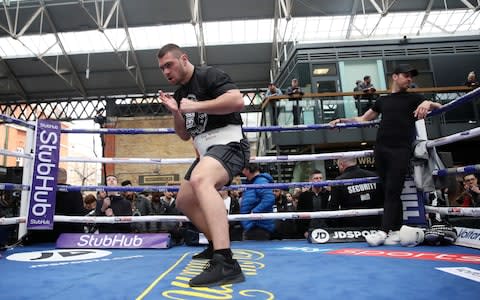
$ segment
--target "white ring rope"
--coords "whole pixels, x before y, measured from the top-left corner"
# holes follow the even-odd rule
[[[350,217],[380,215],[383,213],[383,209],[378,209],[343,210],[331,211],[301,212],[264,213],[246,214],[234,214],[228,215],[228,220],[231,221],[256,220],[277,219],[303,219],[326,218]],[[190,222],[186,216],[178,215],[166,215],[144,216],[119,216],[107,217],[103,216],[99,217],[94,217],[55,215],[53,220],[56,222],[83,223],[107,223],[112,224],[121,223],[144,222]],[[26,217],[16,217],[12,218],[0,218],[0,225],[16,224],[25,222]]]
[[[472,129],[454,134],[436,139],[435,140],[427,141],[426,147],[431,148],[448,144],[458,141],[460,141],[468,139],[475,137],[480,136],[480,127],[479,127]]]
[[[383,208],[376,209],[359,209],[331,211],[297,212],[267,213],[241,214],[236,214],[228,215],[228,221],[234,221],[280,219],[306,219],[329,218],[368,216],[380,215],[383,214]],[[106,223],[111,224],[141,222],[190,222],[186,216],[176,215],[135,216],[91,217],[54,215],[54,222],[85,223]],[[480,208],[460,207],[441,207],[425,206],[426,213],[437,213],[442,215],[465,216],[477,217],[480,216]],[[7,225],[25,223],[26,217],[14,217],[12,218],[0,218],[0,225]]]
[[[344,158],[355,158],[369,156],[373,156],[373,150],[364,150],[362,151],[354,151],[333,153],[311,154],[292,155],[274,156],[252,156],[249,162],[256,163],[285,162],[308,161],[326,160]],[[193,162],[195,158],[124,158],[92,158],[70,157],[60,158],[60,162],[76,162],[99,163],[106,163],[139,164],[163,164],[167,165],[172,164],[189,164]]]
[[[14,157],[20,158],[33,159],[33,155],[29,154],[27,154],[19,152],[11,151],[3,149],[0,149],[0,155],[2,155]]]

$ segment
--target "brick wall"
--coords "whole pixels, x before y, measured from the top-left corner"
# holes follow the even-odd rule
[[[137,158],[192,158],[196,156],[191,141],[184,141],[174,134],[149,134],[147,135],[115,135],[115,139],[106,139],[106,157]],[[181,181],[190,164],[165,165],[147,164],[116,164],[107,169],[107,173],[112,173],[116,175],[120,182],[127,179],[131,180],[133,185],[140,185],[140,176],[146,176],[150,179],[148,185],[155,185],[156,179],[162,180],[162,177],[157,175],[175,174]],[[173,128],[173,118],[170,116],[160,116],[158,117],[149,117],[117,118],[109,121],[108,127],[117,128]]]

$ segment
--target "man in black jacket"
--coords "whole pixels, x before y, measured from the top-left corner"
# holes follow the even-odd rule
[[[350,209],[357,209],[378,208],[383,206],[383,199],[379,183],[361,183],[350,185],[332,187],[331,196],[328,206],[329,210]],[[339,158],[337,164],[341,175],[334,179],[340,180],[356,178],[377,177],[377,173],[362,169],[358,166],[356,158]],[[332,227],[381,227],[381,216],[366,216],[362,217],[333,219],[329,222]]]
[[[327,188],[323,187],[316,186],[312,186],[309,190],[301,193],[298,202],[297,211],[304,212],[327,210],[328,200],[330,196],[330,192]],[[325,221],[321,219],[312,219],[311,221],[307,220],[298,220],[297,231],[298,229],[299,234],[303,234],[304,238],[308,236],[308,228],[316,228],[320,227],[325,226]],[[323,181],[323,176],[322,172],[318,170],[314,170],[311,174],[310,179],[311,182],[315,183]]]

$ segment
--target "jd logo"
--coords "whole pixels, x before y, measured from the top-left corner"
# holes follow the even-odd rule
[[[59,250],[49,250],[30,252],[18,253],[5,257],[9,260],[15,261],[30,262],[56,262],[65,261],[86,260],[99,258],[107,256],[112,253],[110,251],[100,250],[89,250],[67,249],[63,249]]]

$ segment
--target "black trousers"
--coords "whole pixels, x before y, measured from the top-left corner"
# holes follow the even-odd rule
[[[375,148],[375,162],[378,174],[384,189],[384,211],[382,219],[382,229],[386,232],[393,230],[399,230],[403,222],[403,213],[402,202],[400,198],[404,185],[405,178],[409,170],[411,154],[411,147],[389,147],[377,144]]]

